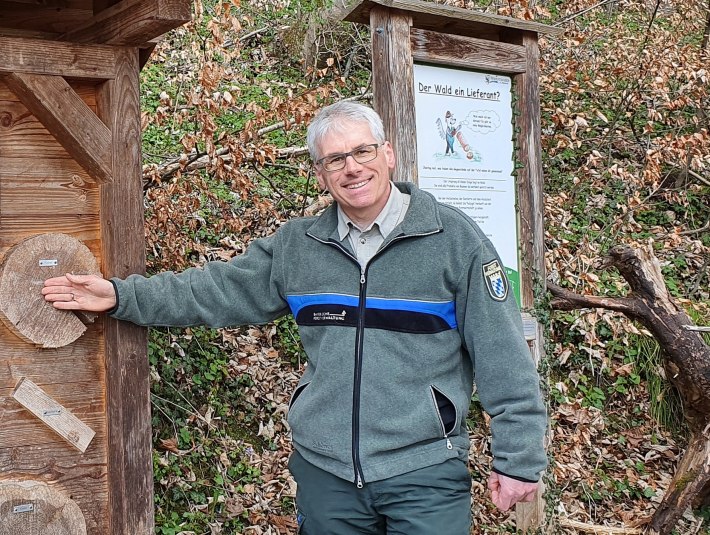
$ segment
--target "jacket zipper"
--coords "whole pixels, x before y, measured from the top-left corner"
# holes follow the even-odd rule
[[[367,272],[373,259],[380,254],[393,243],[405,238],[426,236],[440,232],[439,229],[424,233],[404,235],[393,238],[386,246],[376,252],[363,269],[357,259],[339,243],[334,241],[321,239],[311,234],[309,236],[321,243],[335,247],[360,266],[360,285],[357,328],[356,334],[355,362],[353,392],[352,427],[352,452],[354,471],[354,482],[358,489],[362,489],[365,483],[360,462],[359,447],[359,432],[360,396],[362,373],[362,356],[364,332],[364,316],[366,305]],[[452,448],[447,436],[447,448]]]
[[[366,290],[366,274],[367,266],[361,271],[358,322],[356,336],[356,347],[353,396],[352,433],[352,451],[355,474],[355,483],[358,489],[363,488],[364,482],[360,461],[359,450],[359,435],[360,397],[362,373],[363,342],[364,334],[364,321]]]
[[[440,413],[438,409],[437,401],[436,396],[434,391],[435,387],[432,385],[430,385],[430,392],[434,403],[435,411],[441,427],[443,436],[446,440],[446,446],[448,450],[452,450],[453,446],[450,440]],[[456,421],[458,421],[458,415],[457,415]]]

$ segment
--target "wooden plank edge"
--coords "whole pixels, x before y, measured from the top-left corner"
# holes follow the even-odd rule
[[[485,13],[451,6],[416,0],[361,0],[355,4],[343,15],[342,20],[357,23],[370,24],[370,12],[374,7],[379,6],[391,9],[396,9],[411,14],[413,18],[413,26],[417,28],[420,21],[441,18],[443,27],[444,20],[458,20],[485,25],[502,29],[515,29],[527,31],[533,31],[541,34],[560,35],[566,31],[562,28],[555,27],[540,23],[493,14]]]
[[[95,436],[95,432],[63,406],[47,394],[29,379],[22,377],[18,382],[13,392],[13,398],[47,426],[69,443],[73,447],[84,453]]]

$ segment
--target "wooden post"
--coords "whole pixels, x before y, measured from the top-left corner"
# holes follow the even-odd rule
[[[538,291],[542,291],[546,279],[544,259],[543,184],[540,138],[539,79],[539,53],[536,33],[523,31],[520,41],[525,50],[527,67],[525,72],[518,74],[514,77],[518,114],[516,118],[517,134],[517,185],[519,208],[519,223],[521,242],[521,304],[524,309],[532,310],[535,306],[536,285]],[[542,487],[533,502],[516,504],[516,527],[524,533],[543,525],[545,504]],[[544,355],[544,335],[541,326],[537,325],[537,336],[530,344],[533,357],[538,365]]]
[[[147,358],[147,329],[105,317],[106,370],[108,429],[108,442],[113,445],[108,457],[110,526],[110,535],[146,535],[152,533],[154,523],[149,368]],[[130,274],[145,272],[145,263],[140,146],[137,142],[141,136],[139,93],[139,60],[137,47],[116,50],[116,79],[104,83],[99,90],[97,99],[98,115],[111,130],[113,138],[113,183],[102,185],[100,194],[102,211],[103,271],[106,277],[125,277]]]
[[[518,155],[517,186],[518,190],[522,264],[524,273],[521,279],[521,299],[523,308],[533,308],[535,304],[535,284],[544,289],[545,273],[544,257],[543,186],[540,139],[539,78],[539,54],[536,34],[532,32],[523,32],[522,43],[526,52],[527,70],[514,77],[518,114],[516,118]]]
[[[414,100],[413,64],[410,43],[411,16],[382,7],[376,7],[371,11],[374,107],[382,117],[387,138],[392,142],[396,157],[396,166],[393,179],[400,181],[407,181],[417,183],[416,136]]]

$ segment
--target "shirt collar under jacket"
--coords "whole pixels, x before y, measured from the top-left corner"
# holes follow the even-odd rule
[[[355,227],[363,233],[370,231],[376,224],[383,239],[387,237],[402,219],[402,210],[408,200],[404,198],[410,195],[402,193],[390,180],[391,187],[387,203],[372,223],[366,228],[361,229],[345,214],[339,205],[337,206],[338,224],[338,231],[341,242],[347,237],[350,231],[351,226]]]

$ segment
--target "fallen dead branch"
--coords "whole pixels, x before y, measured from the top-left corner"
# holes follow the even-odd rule
[[[578,532],[590,533],[600,535],[638,535],[642,534],[642,530],[638,528],[615,527],[594,525],[581,522],[565,518],[560,518],[558,522],[560,527],[574,529]]]
[[[710,496],[710,437],[707,430],[710,426],[710,348],[694,328],[694,322],[682,308],[676,304],[667,289],[661,271],[660,264],[651,249],[634,249],[627,247],[616,247],[610,251],[603,267],[616,267],[633,290],[625,297],[607,298],[577,294],[549,282],[548,287],[553,296],[551,308],[562,310],[594,307],[619,311],[644,325],[658,341],[662,349],[666,374],[678,390],[683,401],[684,415],[691,431],[691,439],[663,498],[652,518],[648,529],[648,533],[668,535],[687,508],[707,503]]]

